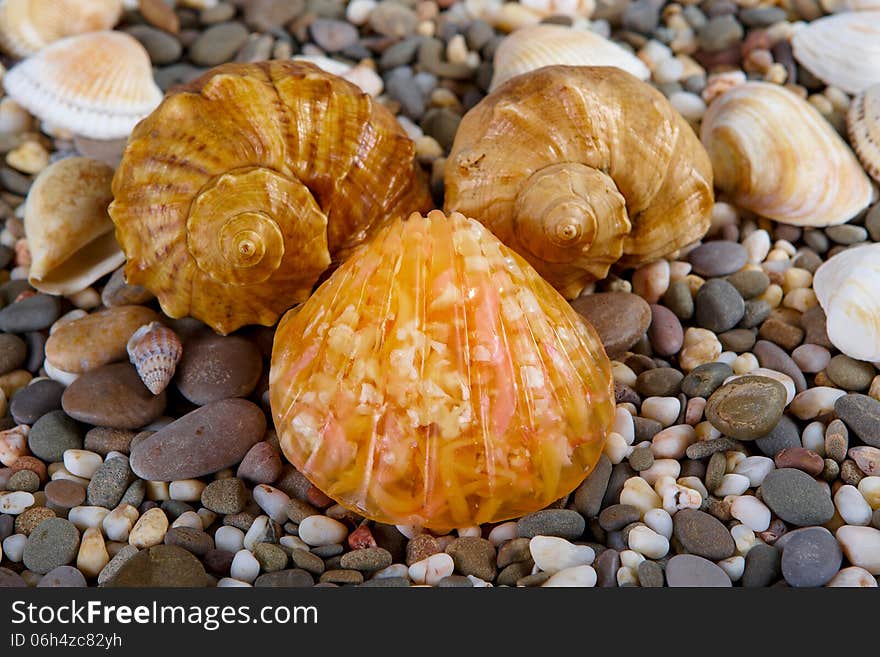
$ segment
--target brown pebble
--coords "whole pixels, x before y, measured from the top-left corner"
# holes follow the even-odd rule
[[[650,447],[641,447],[633,450],[628,459],[631,467],[638,472],[649,469],[654,464],[654,457]]]
[[[671,356],[679,352],[683,343],[683,329],[679,320],[673,312],[666,307],[654,304],[650,306],[651,312],[651,322],[648,332],[648,336],[656,354],[663,356]]]
[[[436,538],[428,534],[418,534],[408,541],[406,549],[406,563],[408,566],[441,552],[440,546]]]
[[[819,345],[829,349],[835,349],[827,335],[826,322],[826,317],[824,311],[820,306],[817,305],[803,312],[800,322],[805,332],[804,342],[806,343]]]
[[[815,477],[822,473],[825,467],[823,458],[814,451],[801,447],[793,447],[783,449],[776,454],[774,460],[777,468],[795,468],[803,471]]]
[[[847,459],[840,464],[840,478],[845,484],[849,484],[857,487],[859,483],[865,476],[853,460]]]
[[[6,486],[6,491],[21,491],[33,493],[39,490],[40,484],[39,476],[31,470],[24,469],[13,473],[8,480]]]
[[[840,466],[838,462],[827,457],[824,461],[824,468],[821,474],[822,479],[831,483],[836,481],[840,473]]]
[[[708,491],[713,492],[720,484],[726,472],[726,458],[723,452],[714,452],[711,456],[707,465],[705,479],[705,484]]]
[[[572,307],[595,328],[609,357],[616,358],[621,356],[647,331],[651,321],[651,310],[648,304],[638,295],[626,292],[607,292],[584,295],[571,302]]]
[[[270,484],[282,474],[282,462],[278,450],[266,441],[261,441],[254,445],[243,458],[236,472],[236,476],[240,478],[255,484]]]
[[[39,459],[35,457],[25,455],[18,458],[10,467],[13,473],[23,470],[29,470],[33,472],[38,476],[41,483],[48,481],[48,474],[46,465]]]
[[[804,330],[796,326],[784,322],[774,318],[770,318],[763,323],[759,331],[759,337],[770,341],[785,349],[790,351],[800,345],[804,338]]]
[[[730,503],[731,502],[710,497],[706,500],[704,502],[702,510],[711,515],[722,522],[729,522],[732,518],[730,510]]]
[[[306,500],[314,506],[320,509],[326,508],[334,504],[334,500],[328,496],[322,491],[312,484],[306,494]]]
[[[836,419],[828,424],[825,434],[825,440],[824,444],[826,456],[832,459],[838,463],[842,463],[845,459],[849,445],[848,430],[845,424],[840,419]]]
[[[52,509],[41,506],[35,506],[27,509],[15,518],[15,533],[22,534],[29,536],[32,530],[45,520],[56,517],[56,513]]]
[[[104,427],[94,427],[87,432],[84,438],[84,449],[95,452],[103,456],[112,451],[116,451],[128,455],[133,437],[136,435],[134,431],[122,429],[115,429]]]
[[[46,501],[61,509],[69,509],[83,504],[86,498],[86,489],[78,483],[65,479],[57,479],[47,483],[45,487]]]
[[[163,0],[139,0],[138,7],[139,11],[147,22],[156,27],[167,32],[175,34],[179,32],[180,28],[179,18],[171,7]]]

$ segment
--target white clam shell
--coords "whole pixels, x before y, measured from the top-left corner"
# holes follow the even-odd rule
[[[880,243],[874,243],[848,249],[832,257],[816,270],[813,285],[817,298],[827,317],[827,331],[829,339],[841,352],[855,359],[874,362],[880,360]]]
[[[35,116],[55,126],[92,139],[116,139],[128,136],[136,124],[158,106],[163,94],[154,81],[148,54],[136,39],[123,32],[105,31],[69,37],[59,40],[10,69],[3,78],[3,84],[8,94]]]
[[[520,29],[507,36],[498,47],[494,59],[494,73],[490,89],[495,88],[512,77],[549,65],[596,66],[615,66],[628,72],[643,80],[648,80],[650,72],[646,65],[634,55],[618,45],[594,32],[573,29],[565,26],[541,24]]]
[[[840,88],[850,94],[855,94],[874,84],[880,83],[880,10],[841,13],[821,18],[808,24],[793,35],[791,42],[795,59],[814,75],[826,83]]]
[[[867,11],[880,9],[880,0],[820,0],[820,4],[824,10],[830,13],[840,13],[852,11]]]
[[[847,126],[851,144],[865,169],[875,180],[880,181],[880,83],[863,91],[854,98],[850,106],[847,116]]]
[[[781,86],[760,82],[748,82],[729,89],[709,105],[701,126],[701,139],[712,160],[716,187],[724,191],[739,205],[778,222],[800,226],[829,226],[847,222],[869,204],[872,197],[871,183],[855,155],[830,125],[812,105]]]
[[[123,8],[120,0],[0,0],[0,48],[17,57],[24,57],[35,53],[47,45],[67,36],[112,28],[120,18]]]

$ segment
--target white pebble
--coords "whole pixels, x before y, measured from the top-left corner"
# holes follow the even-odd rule
[[[865,569],[873,575],[880,575],[880,530],[870,527],[844,525],[837,530],[835,535],[850,563]]]
[[[700,508],[703,499],[701,495],[698,491],[688,487],[676,484],[666,489],[662,497],[662,507],[670,516],[683,509],[690,508]]]
[[[760,229],[754,231],[742,241],[742,246],[746,249],[748,256],[748,261],[753,264],[760,264],[768,256],[771,246],[771,239],[769,234],[766,230]]]
[[[597,575],[594,569],[588,565],[572,566],[556,573],[543,583],[541,587],[594,587],[597,581]]]
[[[739,451],[732,450],[725,452],[725,471],[728,473],[735,473],[735,469],[738,464],[746,458],[745,454]]]
[[[655,559],[661,558],[667,554],[669,550],[669,540],[664,536],[645,526],[637,526],[630,530],[628,537],[628,547],[648,558]]]
[[[668,539],[672,538],[673,530],[673,521],[671,516],[665,509],[651,509],[645,513],[643,519],[646,525],[659,534]]]
[[[186,511],[173,521],[171,525],[172,528],[179,527],[187,527],[199,530],[199,531],[203,530],[202,518],[194,511]]]
[[[351,0],[346,9],[345,16],[349,23],[360,26],[365,24],[369,19],[372,12],[378,4],[376,0]]]
[[[615,416],[612,430],[622,436],[628,445],[632,445],[635,439],[635,435],[634,422],[632,414],[622,407],[618,405],[615,409]]]
[[[735,555],[717,562],[717,564],[728,576],[731,580],[733,582],[739,581],[744,573],[745,563],[745,558],[739,555]]]
[[[680,459],[684,457],[686,452],[687,447],[697,441],[697,437],[694,427],[687,424],[679,424],[665,429],[654,435],[651,441],[651,449],[654,456],[661,459]],[[677,399],[674,400],[678,403]]]
[[[396,564],[392,564],[374,573],[371,579],[380,579],[397,578],[399,577],[408,579],[408,569],[406,565],[398,563]]]
[[[253,550],[257,543],[266,542],[266,537],[270,532],[270,527],[271,519],[264,515],[260,515],[254,521],[248,530],[245,535],[243,544],[245,549]]]
[[[825,456],[825,449],[824,445],[825,439],[825,425],[817,421],[813,421],[806,426],[802,432],[801,441],[804,448],[814,451],[824,458]]]
[[[21,562],[24,548],[29,538],[23,534],[12,534],[2,541],[2,549],[3,557],[8,560],[15,563]]]
[[[645,561],[645,557],[639,553],[632,550],[622,550],[619,556],[622,567],[627,567],[636,570],[641,562]]]
[[[618,464],[628,457],[632,450],[631,446],[627,444],[623,436],[615,432],[610,432],[607,437],[603,452],[613,464]]]
[[[251,583],[257,578],[260,572],[260,565],[258,561],[250,551],[245,549],[241,549],[235,553],[230,568],[230,576],[234,579],[238,580],[242,582]]]
[[[225,577],[220,579],[217,583],[217,588],[225,588],[248,587],[252,587],[252,584],[246,583],[230,577]]]
[[[706,110],[706,104],[698,95],[688,92],[678,91],[673,93],[669,96],[669,100],[673,107],[687,120],[693,123],[701,120]]]
[[[616,573],[616,580],[618,587],[633,587],[638,586],[639,582],[637,572],[637,570],[633,568],[625,566],[621,566]]]
[[[91,479],[94,474],[103,462],[102,457],[97,453],[85,450],[73,449],[67,449],[63,455],[63,460],[65,468],[73,475],[87,479]]]
[[[826,585],[827,587],[874,588],[878,587],[877,579],[869,572],[863,568],[856,566],[841,569]]]
[[[433,586],[437,584],[440,580],[452,574],[454,570],[454,563],[451,556],[445,553],[437,553],[417,562],[413,563],[408,570],[409,577],[415,584],[427,584]]]
[[[497,547],[503,543],[516,537],[517,535],[516,522],[511,521],[500,524],[493,528],[488,535],[488,540]]]
[[[635,476],[625,481],[620,496],[620,503],[635,506],[643,514],[653,508],[662,508],[662,500],[646,481],[639,476]]]
[[[112,541],[127,542],[131,530],[137,520],[139,515],[136,509],[131,505],[123,504],[110,511],[103,519],[101,523],[102,528],[107,538]]]
[[[728,366],[732,367],[738,356],[736,352],[730,351],[722,351],[715,360],[715,362],[727,364]]]
[[[761,541],[757,538],[753,530],[745,525],[741,524],[733,527],[730,532],[734,540],[737,554],[744,556],[757,544]]]
[[[493,588],[493,585],[489,582],[473,575],[467,575],[467,579],[471,582],[473,588]]]
[[[345,525],[334,519],[321,515],[315,515],[305,518],[299,525],[298,534],[303,541],[312,546],[321,546],[342,543],[348,535],[348,531]]]
[[[182,480],[172,481],[169,486],[169,493],[170,499],[187,502],[200,500],[202,492],[207,486],[205,482],[195,479]]]
[[[663,427],[670,427],[677,419],[681,410],[681,401],[676,397],[656,397],[648,397],[643,400],[641,407],[641,416],[645,418],[652,419],[660,422]]]
[[[96,506],[77,506],[69,510],[67,519],[77,527],[81,531],[91,527],[100,527],[104,519],[111,511],[107,508]]]
[[[22,513],[28,508],[34,505],[35,501],[34,495],[28,492],[22,491],[17,491],[4,494],[0,498],[0,513],[12,515],[17,515]]]
[[[796,417],[802,420],[808,420],[831,412],[837,399],[845,395],[846,391],[826,386],[818,386],[806,390],[797,394],[791,403],[789,409]]]
[[[714,493],[719,497],[723,497],[729,495],[742,495],[749,487],[750,483],[748,477],[738,474],[725,474],[721,481],[721,483]]]
[[[478,526],[472,526],[470,527],[464,527],[456,529],[456,532],[459,537],[482,537],[482,529]]]
[[[290,549],[302,549],[306,551],[310,551],[310,547],[297,536],[285,535],[279,539],[279,544]]]
[[[136,522],[129,535],[129,544],[140,549],[147,548],[162,543],[169,526],[168,519],[163,510],[157,507],[154,507],[145,512]]]
[[[769,473],[775,469],[775,464],[773,460],[768,457],[762,456],[748,456],[736,466],[734,473],[747,477],[749,481],[749,487],[755,488],[761,485],[764,479]]]
[[[617,383],[631,387],[635,386],[637,379],[637,375],[626,365],[618,361],[611,361],[613,380]],[[617,409],[622,408],[618,404]],[[617,430],[615,425],[615,430]]]
[[[237,527],[229,526],[222,526],[215,531],[214,538],[216,549],[232,552],[237,552],[243,548],[245,533]]]
[[[869,476],[862,479],[858,485],[858,490],[874,511],[880,507],[880,476]]]
[[[831,358],[830,352],[823,346],[808,343],[798,346],[792,353],[792,358],[798,367],[805,373],[817,373],[825,369]]]
[[[746,374],[760,367],[757,357],[753,354],[748,352],[738,355],[732,363],[732,367],[735,374],[739,375]]]
[[[562,538],[551,536],[534,536],[529,543],[529,549],[536,566],[543,571],[553,573],[575,566],[592,564],[595,558],[595,551],[588,546],[577,546]]]
[[[767,530],[770,524],[771,518],[771,511],[763,502],[754,496],[746,495],[740,495],[733,500],[730,506],[730,510],[731,516],[735,518],[754,531],[759,532]]]
[[[680,485],[697,491],[703,499],[708,498],[709,494],[702,480],[695,476],[690,476],[679,478],[676,483]]]
[[[639,476],[651,485],[655,485],[656,481],[661,477],[667,477],[677,478],[680,473],[681,464],[673,458],[656,458],[651,467],[640,472]]]
[[[684,72],[684,64],[676,58],[669,58],[660,62],[652,71],[652,76],[658,84],[663,84],[676,82],[680,79]]]
[[[286,510],[290,502],[289,496],[281,490],[266,484],[259,484],[253,490],[253,499],[262,510],[273,520],[280,523],[287,522],[287,517]]]
[[[834,503],[838,512],[847,525],[869,525],[872,517],[872,508],[865,499],[856,487],[849,485],[843,485],[837,491],[834,496]]]

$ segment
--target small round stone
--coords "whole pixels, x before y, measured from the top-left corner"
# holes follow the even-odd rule
[[[27,357],[27,346],[24,340],[15,335],[3,332],[0,336],[0,375],[5,374],[14,370],[21,368]]]
[[[183,51],[180,41],[172,35],[164,31],[145,25],[135,25],[125,30],[138,40],[147,52],[153,64],[159,66],[172,63],[178,59]]]
[[[244,509],[248,499],[247,489],[241,479],[231,477],[216,480],[210,483],[203,491],[201,497],[201,502],[204,507],[214,512],[226,515],[239,513]]]
[[[703,284],[697,292],[695,299],[695,317],[698,325],[717,333],[724,332],[736,326],[743,317],[745,310],[745,304],[742,297],[733,285],[723,279],[712,279]]]
[[[53,569],[47,573],[42,577],[37,585],[38,588],[83,588],[87,587],[87,583],[83,574],[77,568],[70,566],[64,565]]]
[[[727,574],[718,566],[712,562],[700,556],[688,554],[681,554],[672,557],[667,563],[665,572],[667,581],[669,587],[731,587],[732,583]]]
[[[638,472],[649,469],[654,463],[654,457],[650,447],[646,448],[638,448],[633,450],[628,459],[630,466]]]
[[[538,535],[551,536],[557,536],[570,540],[578,540],[583,534],[586,526],[583,516],[576,511],[565,509],[546,509],[525,516],[517,520],[517,537],[530,538]]]
[[[801,446],[800,433],[798,427],[790,417],[784,415],[772,430],[765,436],[757,439],[755,443],[762,453],[770,457],[773,457],[782,450]]]
[[[615,531],[620,530],[632,523],[639,521],[641,518],[641,511],[636,507],[629,504],[614,504],[603,509],[598,518],[600,527],[607,531]]]
[[[207,576],[204,567],[194,555],[182,548],[174,545],[156,545],[140,551],[125,562],[114,577],[106,583],[106,587],[203,587],[207,585]]]
[[[834,516],[834,507],[831,497],[825,489],[809,475],[801,470],[790,468],[772,470],[764,479],[761,486],[761,493],[764,503],[780,518],[787,523],[800,526],[813,525],[822,525]]]
[[[609,357],[614,358],[623,354],[645,334],[651,323],[652,315],[650,306],[638,295],[625,292],[606,292],[580,296],[571,302],[572,307],[595,328]]]
[[[23,491],[33,493],[39,490],[40,482],[40,478],[38,474],[31,470],[24,469],[14,472],[10,477],[6,486],[6,490],[11,491]]]
[[[235,397],[245,397],[251,393],[259,380],[262,369],[262,359],[255,343],[238,336],[224,337],[212,335],[192,339],[186,342],[181,360],[177,367],[175,383],[179,391],[190,401],[199,405],[204,405],[210,402]]]
[[[16,517],[15,522],[15,533],[29,536],[33,529],[45,520],[56,517],[55,511],[46,507],[38,506],[32,506]]]
[[[713,561],[717,561],[732,556],[735,550],[734,540],[727,528],[718,519],[707,513],[696,509],[682,509],[673,515],[673,535],[687,552],[704,557]]]
[[[780,577],[780,552],[775,546],[760,543],[753,546],[745,556],[745,569],[741,580],[743,588],[757,588],[770,586]]]
[[[742,353],[750,351],[756,343],[756,335],[754,331],[749,329],[737,328],[722,333],[717,336],[724,350],[738,353]]]
[[[826,373],[833,383],[843,389],[851,391],[862,391],[868,388],[875,375],[875,370],[870,363],[855,360],[843,354],[838,354],[831,359],[826,368]]]
[[[277,448],[264,440],[254,445],[245,455],[238,468],[235,476],[257,484],[269,484],[275,481],[281,474],[283,465]]]
[[[61,399],[64,389],[63,385],[54,380],[44,379],[33,383],[22,388],[13,396],[9,408],[11,414],[17,423],[32,425],[46,413],[61,409]]]
[[[383,548],[376,547],[353,550],[343,554],[340,559],[340,566],[345,569],[357,570],[364,572],[373,572],[387,567],[391,565],[393,560],[391,554]],[[494,562],[494,548],[493,550],[493,564]],[[298,562],[298,566],[302,567]]]
[[[652,346],[657,354],[663,356],[670,356],[676,354],[682,347],[684,334],[680,321],[672,311],[665,307],[655,304],[650,307],[652,318],[648,333]]]
[[[880,402],[864,394],[848,394],[836,399],[834,406],[834,412],[857,437],[869,446],[880,448]]]
[[[717,389],[709,398],[705,407],[705,416],[710,423],[723,434],[741,440],[753,440],[767,435],[777,424],[782,416],[787,396],[786,388],[776,380],[765,377],[747,375],[734,380]]]
[[[32,427],[28,435],[28,447],[33,454],[48,463],[63,461],[63,453],[69,449],[81,449],[83,445],[81,429],[78,423],[63,411],[57,410],[48,413],[41,417]]]
[[[62,509],[70,509],[83,504],[86,498],[86,489],[78,483],[65,479],[57,479],[47,483],[45,487],[45,491],[47,502],[56,507]]]
[[[703,277],[713,277],[724,276],[734,273],[743,267],[748,259],[748,253],[743,245],[729,241],[708,241],[689,252],[688,259],[692,266],[695,273]]]
[[[190,47],[189,52],[190,59],[197,65],[207,67],[215,66],[231,60],[248,38],[248,31],[242,24],[235,22],[228,22],[212,26],[203,32]]]
[[[309,33],[315,43],[326,52],[337,52],[353,46],[359,38],[358,29],[353,25],[344,21],[319,18],[311,23],[309,27]]]
[[[807,527],[792,532],[786,538],[781,560],[781,570],[786,582],[793,587],[815,587],[822,586],[832,579],[839,570],[842,562],[843,554],[837,541],[827,529],[820,527]]]
[[[96,368],[82,374],[66,388],[62,397],[62,406],[65,412],[73,418],[87,424],[125,429],[135,429],[146,425],[160,417],[165,409],[166,402],[165,391],[155,396],[144,386],[134,367],[128,363],[115,363]]]
[[[689,372],[681,382],[681,391],[690,397],[698,397],[707,398],[717,389],[721,386],[725,379],[733,374],[731,367],[725,363],[714,362],[700,365]]]
[[[41,294],[36,294],[11,304],[0,310],[0,331],[8,333],[23,333],[48,329],[59,318],[61,309],[60,297]]]
[[[37,573],[44,574],[59,566],[68,564],[76,558],[79,545],[79,533],[75,526],[66,519],[58,518],[49,518],[41,523],[31,531],[23,551],[23,562],[28,569]]]
[[[663,297],[663,303],[677,318],[683,321],[689,320],[693,316],[694,308],[694,300],[687,282],[683,280],[679,280],[671,283]]]
[[[299,568],[293,568],[269,573],[265,573],[259,576],[254,582],[254,587],[287,588],[295,588],[310,587],[314,586],[314,577],[308,572]]]
[[[789,376],[795,384],[795,388],[797,392],[801,392],[807,388],[806,379],[798,366],[795,362],[785,351],[775,344],[766,340],[760,340],[755,343],[753,351],[758,360],[761,367],[777,371]]]
[[[288,560],[288,555],[282,548],[275,544],[269,543],[259,543],[253,548],[253,553],[263,572],[270,572],[281,571],[287,566]]]
[[[165,545],[176,545],[199,557],[204,557],[210,550],[214,549],[214,540],[206,533],[200,529],[183,526],[171,527],[165,534],[163,541]]]
[[[638,393],[646,397],[655,396],[660,397],[673,396],[678,394],[684,375],[680,371],[673,368],[665,367],[660,367],[647,370],[638,375],[636,383],[636,389]]]
[[[123,458],[111,458],[100,465],[90,480],[87,490],[88,505],[102,506],[111,509],[116,508],[134,477],[127,460]]]
[[[766,290],[770,283],[770,280],[766,273],[760,270],[745,270],[734,273],[727,278],[727,282],[731,284],[739,293],[743,299],[750,299],[760,295]]]

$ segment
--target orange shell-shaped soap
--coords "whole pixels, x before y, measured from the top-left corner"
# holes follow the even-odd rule
[[[448,217],[434,210],[426,218],[416,214],[388,225],[338,269],[304,305],[283,317],[275,336],[270,379],[271,404],[282,449],[287,458],[319,488],[345,506],[377,521],[445,529],[504,520],[539,510],[573,490],[591,470],[601,454],[614,409],[610,364],[595,332],[534,269],[477,222],[455,212]]]

